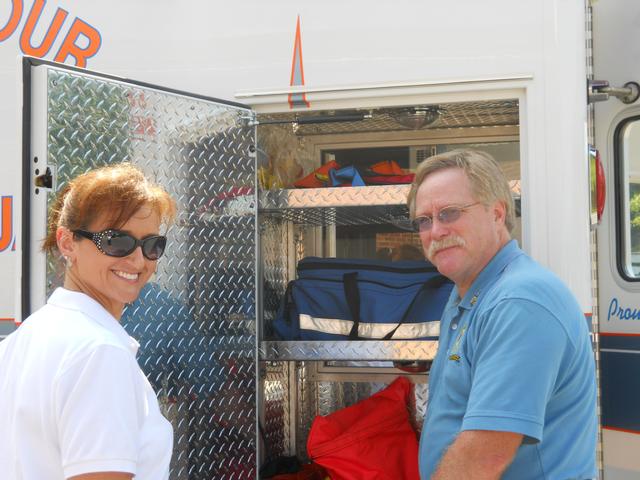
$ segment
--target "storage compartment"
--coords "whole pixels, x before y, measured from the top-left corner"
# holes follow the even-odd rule
[[[514,235],[520,242],[520,172],[518,103],[515,99],[426,106],[259,115],[258,150],[260,261],[258,274],[261,287],[258,300],[259,350],[259,410],[262,460],[283,455],[295,455],[306,460],[306,439],[315,415],[326,415],[363,399],[382,389],[399,375],[406,375],[414,385],[414,396],[410,409],[416,431],[420,430],[427,405],[428,373],[396,368],[405,365],[426,369],[435,355],[438,342],[402,340],[344,341],[290,341],[274,338],[272,326],[288,282],[296,277],[296,262],[307,256],[382,259],[412,259],[421,253],[420,237],[410,230],[406,200],[409,184],[297,189],[292,187],[294,181],[330,161],[363,171],[379,161],[393,160],[404,170],[411,172],[428,156],[458,148],[473,148],[490,153],[500,163],[512,185],[518,217]]]
[[[316,415],[326,415],[364,399],[383,389],[399,375],[405,375],[413,384],[413,399],[410,406],[410,416],[412,424],[417,432],[421,428],[428,392],[427,375],[418,373],[410,374],[393,367],[392,362],[260,361],[260,365],[261,441],[263,457],[272,458],[283,455],[296,455],[300,460],[308,461],[306,446],[308,435],[312,422]]]

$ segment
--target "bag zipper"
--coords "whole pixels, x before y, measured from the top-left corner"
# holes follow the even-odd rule
[[[297,268],[299,271],[313,269],[342,270],[346,269],[361,270],[382,271],[400,273],[424,273],[437,272],[436,266],[428,267],[417,267],[413,268],[407,267],[396,267],[377,265],[371,265],[351,263],[334,263],[312,262],[298,264]]]
[[[394,289],[403,289],[418,286],[422,286],[426,281],[417,282],[400,286],[386,284],[378,281],[358,279],[357,282],[360,283],[368,283],[378,285],[389,288]],[[306,277],[299,279],[296,281],[304,280],[308,280],[328,282],[338,283],[342,284],[345,282],[341,279],[331,279],[312,277]]]

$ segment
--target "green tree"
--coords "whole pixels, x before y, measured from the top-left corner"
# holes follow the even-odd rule
[[[629,209],[630,213],[631,243],[631,251],[635,253],[640,253],[640,185],[638,186],[632,187],[632,193],[630,194]]]

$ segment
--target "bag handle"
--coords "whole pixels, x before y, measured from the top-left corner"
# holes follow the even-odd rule
[[[359,338],[358,334],[358,330],[360,322],[360,295],[357,280],[358,272],[349,272],[344,274],[343,275],[343,285],[345,296],[352,318],[353,323],[352,328],[348,336],[348,340],[356,340]]]
[[[343,275],[343,283],[345,296],[353,321],[353,325],[348,337],[349,340],[359,340],[358,332],[360,321],[360,295],[357,280],[358,272],[348,272]],[[381,339],[384,340],[390,340],[399,328],[407,319],[416,301],[423,290],[438,288],[450,280],[439,273],[425,282],[417,292],[397,325]]]
[[[382,340],[390,340],[399,328],[405,321],[408,317],[412,309],[414,304],[423,290],[433,289],[438,288],[444,284],[450,281],[449,279],[440,274],[438,274],[425,282],[416,294],[408,307],[400,321],[396,327],[384,336]]]

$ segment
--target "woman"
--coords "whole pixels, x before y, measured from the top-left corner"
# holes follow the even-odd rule
[[[125,304],[134,301],[155,270],[157,261],[164,252],[167,239],[159,234],[161,224],[170,224],[175,214],[175,203],[163,189],[148,182],[137,168],[126,163],[94,170],[75,178],[59,195],[50,215],[49,230],[42,247],[50,253],[59,252],[66,262],[64,287],[55,290],[46,305],[28,317],[19,329],[0,343],[0,437],[4,441],[0,451],[0,478],[10,480],[130,480],[148,480],[167,479],[172,448],[172,428],[161,414],[153,390],[136,362],[137,342],[126,334],[119,322]]]

